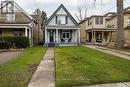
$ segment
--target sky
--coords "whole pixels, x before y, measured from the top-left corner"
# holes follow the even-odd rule
[[[96,1],[95,5],[94,2],[93,4],[94,0],[15,0],[19,5],[20,6],[27,12],[30,14],[31,13],[35,11],[35,9],[39,8],[40,9],[46,12],[48,17],[50,17],[50,15],[52,15],[54,11],[58,8],[60,4],[63,4],[68,10],[77,21],[77,17],[74,15],[77,14],[78,16],[78,9],[79,7],[82,8],[80,7],[85,8],[86,6],[87,10],[87,17],[88,17],[92,15],[102,15],[108,12],[111,12],[116,11],[116,0],[102,0],[102,3],[101,0],[96,0]],[[130,0],[124,0],[124,7],[126,7],[130,6]],[[35,3],[36,1],[37,5]],[[84,13],[85,12],[81,13],[84,14]]]

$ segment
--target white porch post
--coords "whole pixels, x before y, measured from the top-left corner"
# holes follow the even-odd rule
[[[79,41],[78,43],[80,44],[80,27],[78,30],[78,40],[79,38],[78,42]]]
[[[46,27],[45,30],[45,43],[49,42],[48,41],[47,34],[48,33]]]
[[[26,38],[28,35],[28,31],[27,30],[29,29],[25,28],[25,34]]]
[[[59,42],[58,31],[58,29],[56,29],[56,41],[57,45]]]
[[[74,43],[78,43],[78,30],[76,29],[77,30],[73,30],[73,38],[71,39],[75,39],[73,41]]]
[[[29,39],[31,39],[31,29],[29,29]]]
[[[31,33],[31,29],[29,29],[29,33],[28,37],[29,35],[30,46],[32,46],[32,38]]]

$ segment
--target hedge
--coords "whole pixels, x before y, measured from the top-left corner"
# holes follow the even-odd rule
[[[1,44],[3,47],[2,48],[6,47],[5,48],[8,46],[6,45],[10,45],[7,47],[12,48],[26,48],[30,46],[29,42],[29,38],[28,37],[18,36],[16,37],[10,36],[6,37],[2,37],[2,43],[9,43],[5,45],[7,46],[4,46]],[[1,48],[1,47],[0,46],[0,48]]]

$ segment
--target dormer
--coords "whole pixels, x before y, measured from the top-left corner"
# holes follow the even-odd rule
[[[78,26],[78,23],[76,21],[64,6],[62,3],[57,9],[50,17],[47,21],[46,24],[46,26]]]
[[[56,24],[61,25],[69,24],[68,23],[68,17],[65,11],[61,8],[57,13],[55,18],[56,18],[55,22],[56,20]]]

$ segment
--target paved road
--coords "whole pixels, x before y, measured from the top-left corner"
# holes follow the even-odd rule
[[[1,53],[0,54],[0,65],[6,63],[11,60],[15,58],[23,52],[3,52]]]
[[[29,87],[55,87],[55,73],[54,58],[54,48],[48,48],[48,49],[44,57],[43,58],[43,59],[37,69],[30,82],[28,86]]]

